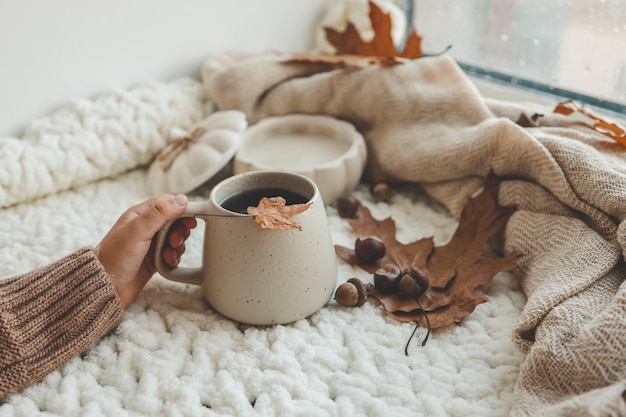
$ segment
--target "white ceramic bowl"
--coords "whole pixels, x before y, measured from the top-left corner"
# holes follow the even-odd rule
[[[247,129],[233,161],[233,170],[235,174],[258,170],[285,170],[299,173],[312,179],[318,187],[325,204],[332,204],[341,196],[349,194],[358,184],[365,166],[367,155],[366,144],[361,134],[349,123],[329,116],[293,114],[266,118]]]

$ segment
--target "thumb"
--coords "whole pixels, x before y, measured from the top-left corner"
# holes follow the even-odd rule
[[[139,204],[131,208],[127,213],[129,216],[128,226],[134,235],[146,239],[151,239],[166,223],[175,219],[184,213],[188,205],[188,198],[183,193],[176,196],[168,195],[162,195],[154,197]]]

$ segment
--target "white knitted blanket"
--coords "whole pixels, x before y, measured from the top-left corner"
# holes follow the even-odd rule
[[[484,289],[491,301],[481,305],[458,325],[434,331],[424,348],[419,343],[425,334],[418,332],[405,357],[404,346],[414,326],[388,319],[372,302],[351,310],[331,303],[310,318],[291,324],[268,327],[241,326],[213,312],[197,287],[170,282],[156,275],[127,312],[121,325],[82,354],[38,383],[8,397],[0,405],[0,416],[279,416],[503,416],[509,413],[513,399],[513,389],[523,357],[512,341],[511,332],[526,301],[517,281],[511,274],[501,273]],[[189,80],[170,84],[147,83],[127,91],[116,91],[70,105],[48,118],[34,122],[23,138],[0,140],[0,252],[1,256],[0,277],[12,276],[53,261],[80,247],[96,244],[125,209],[149,196],[145,183],[145,165],[164,144],[165,133],[172,127],[187,128],[206,114],[199,83]],[[378,218],[390,216],[397,222],[400,240],[407,242],[433,235],[437,244],[444,244],[456,228],[456,222],[445,210],[413,188],[397,193],[389,203],[374,203],[364,185],[354,192]],[[356,236],[331,206],[327,209],[335,243],[349,247]],[[193,231],[183,263],[198,266],[203,231]],[[339,284],[353,276],[372,281],[368,274],[340,262]],[[205,187],[193,192],[191,199],[205,199],[209,190]]]

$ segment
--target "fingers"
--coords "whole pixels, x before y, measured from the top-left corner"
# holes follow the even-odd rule
[[[192,217],[186,217],[178,220],[174,223],[170,229],[168,237],[168,243],[171,247],[176,248],[182,244],[189,236],[192,229],[196,227],[197,223],[196,219]]]
[[[186,195],[180,194],[175,197],[171,195],[163,195],[151,198],[131,208],[120,218],[120,222],[127,223],[132,232],[140,239],[150,239],[168,222],[183,214],[187,207],[188,201]]]
[[[170,267],[174,267],[178,266],[181,257],[185,250],[185,246],[184,243],[175,248],[171,247],[165,247],[162,252],[163,259]]]
[[[196,227],[197,225],[197,219],[194,217],[185,217],[187,218],[182,218],[181,220],[185,225],[188,229],[192,229]]]
[[[191,230],[197,226],[197,222],[195,218],[191,217],[186,217],[177,220],[170,229],[167,239],[168,246],[164,247],[162,253],[163,260],[170,266],[173,267],[177,266],[180,261],[180,258],[185,250],[184,242],[189,237]]]

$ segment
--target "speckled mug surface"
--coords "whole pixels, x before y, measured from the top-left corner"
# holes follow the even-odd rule
[[[160,255],[170,224],[158,233],[156,240],[155,262],[159,273],[170,280],[201,285],[206,299],[214,309],[223,315],[238,322],[255,325],[285,324],[307,317],[322,308],[329,300],[336,286],[337,274],[337,261],[324,206],[318,189],[314,182],[303,175],[281,171],[256,171],[235,175],[224,180],[213,188],[207,201],[190,203],[186,212],[182,217],[195,217],[205,221],[205,229],[202,265],[198,268],[172,268],[163,262]],[[221,206],[222,201],[235,194],[268,187],[288,190],[303,195],[311,204],[308,209],[291,218],[301,224],[302,230],[283,230],[263,229],[255,223],[252,216],[227,210]]]

